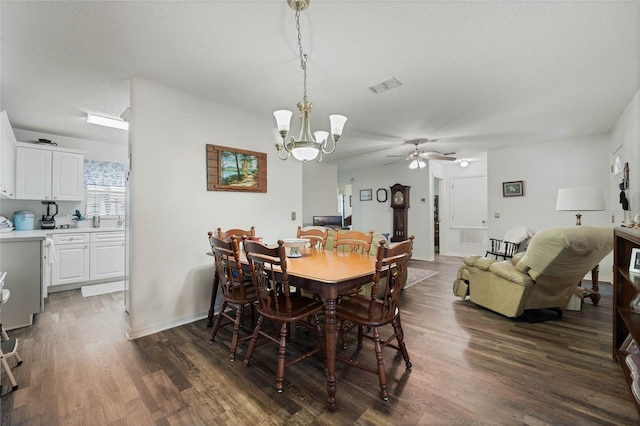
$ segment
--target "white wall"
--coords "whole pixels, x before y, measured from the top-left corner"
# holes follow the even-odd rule
[[[291,221],[290,213],[302,211],[302,167],[300,161],[280,161],[273,146],[272,116],[257,117],[139,78],[133,78],[131,86],[131,181],[130,240],[132,251],[130,274],[130,337],[135,338],[205,317],[209,308],[213,270],[212,258],[204,254],[209,250],[207,231],[223,228],[256,226],[256,233],[268,242],[294,234],[301,220]],[[219,192],[206,190],[205,144],[212,144],[235,147],[267,153],[268,175],[268,193]]]
[[[410,207],[408,211],[408,235],[415,235],[413,258],[424,260],[433,259],[433,214],[429,183],[429,167],[411,171],[404,162],[375,168],[353,169],[338,172],[338,183],[352,185],[352,228],[356,230],[373,230],[378,233],[392,233],[392,215],[390,191],[390,187],[397,183],[411,186],[410,193]],[[389,197],[385,203],[379,203],[376,199],[376,191],[380,188],[386,188]],[[361,189],[371,189],[374,198],[370,201],[360,201],[360,193]]]
[[[638,91],[633,98],[617,122],[612,132],[611,137],[610,151],[612,155],[620,147],[620,155],[623,163],[629,162],[629,187],[627,195],[629,200],[629,208],[633,215],[640,213],[640,91]],[[618,225],[622,222],[622,217],[620,204],[617,204],[616,208],[613,210],[617,212],[615,223]],[[617,188],[617,186],[622,180],[621,176],[614,177],[613,188]],[[612,194],[613,200],[619,199],[619,189]]]
[[[533,231],[552,226],[575,226],[575,212],[555,210],[558,189],[565,187],[591,186],[602,188],[605,200],[609,200],[609,137],[604,135],[593,137],[552,142],[545,144],[541,144],[501,149],[488,152],[488,194],[489,226],[492,236],[502,236],[507,230],[516,226],[526,226]],[[611,226],[609,211],[582,212],[582,224],[594,226]],[[502,183],[508,181],[524,180],[524,197],[502,197]],[[500,218],[494,218],[494,212],[499,212]],[[610,208],[608,201],[606,207]]]
[[[330,215],[339,215],[338,199],[337,166],[333,164],[314,162],[302,163],[302,181],[303,185],[302,200],[303,204],[302,219],[303,225],[313,225],[313,216]]]

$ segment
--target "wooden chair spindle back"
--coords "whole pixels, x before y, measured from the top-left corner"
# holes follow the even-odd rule
[[[290,289],[287,271],[287,259],[283,240],[279,240],[277,247],[269,248],[263,244],[245,239],[244,245],[251,272],[254,285],[257,289],[259,308],[261,312],[269,312],[271,316],[286,317],[292,317],[292,305],[290,295]]]

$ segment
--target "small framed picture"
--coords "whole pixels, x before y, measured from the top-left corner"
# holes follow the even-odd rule
[[[360,201],[371,201],[372,199],[372,189],[367,189],[363,190],[360,190]]]
[[[503,197],[507,197],[522,196],[524,195],[523,188],[523,181],[513,181],[509,182],[503,182],[502,186],[503,192]]]
[[[633,248],[631,254],[629,270],[630,273],[640,273],[640,249],[638,248]]]
[[[376,193],[376,197],[378,202],[382,203],[386,202],[388,198],[387,191],[385,188],[379,188]]]

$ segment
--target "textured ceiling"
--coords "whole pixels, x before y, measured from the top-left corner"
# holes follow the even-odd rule
[[[437,139],[427,149],[456,153],[458,158],[480,158],[484,151],[506,146],[547,142],[559,139],[608,133],[640,85],[640,2],[568,2],[503,2],[329,1],[313,0],[301,18],[303,45],[308,56],[308,95],[313,104],[312,129],[328,128],[328,114],[339,113],[350,117],[336,152],[323,160],[346,168],[388,163],[387,155],[408,154],[413,147],[401,144],[404,140],[422,137]],[[119,144],[127,143],[126,132],[85,124],[86,111],[118,116],[129,104],[129,79],[136,75],[270,119],[273,109],[294,109],[302,94],[294,16],[286,1],[231,1],[167,2],[117,1],[109,2],[1,2],[1,108],[7,110],[14,127]],[[404,85],[375,95],[368,87],[395,76]],[[297,134],[298,122],[292,122],[292,134]]]

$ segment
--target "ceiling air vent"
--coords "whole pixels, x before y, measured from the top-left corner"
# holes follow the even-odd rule
[[[395,88],[402,85],[402,83],[394,77],[392,77],[392,78],[385,81],[369,87],[370,90],[376,94],[387,90]]]

